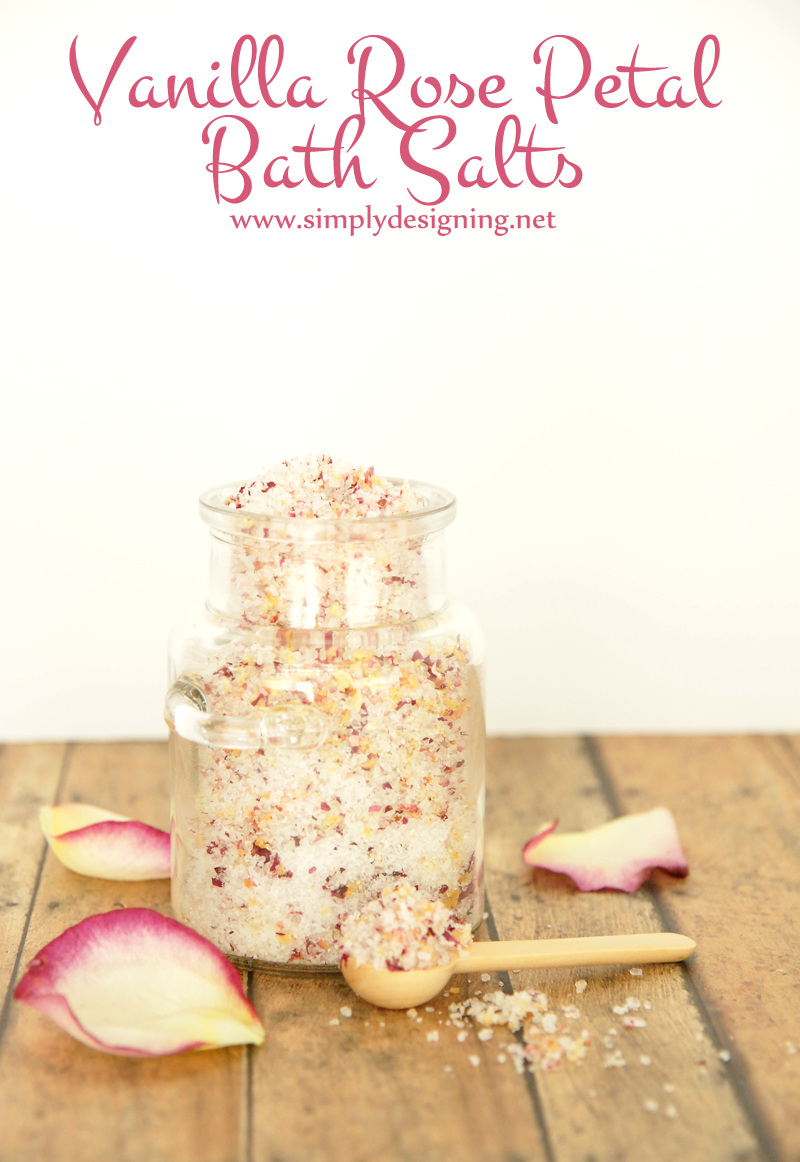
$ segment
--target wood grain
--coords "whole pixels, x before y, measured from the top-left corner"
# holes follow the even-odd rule
[[[710,737],[706,738],[602,739],[599,748],[621,805],[628,812],[663,804],[674,810],[692,871],[685,883],[667,883],[659,874],[655,881],[667,913],[697,939],[701,948],[691,971],[711,1015],[721,1044],[733,1054],[732,1069],[740,1074],[766,1118],[766,1129],[778,1157],[800,1158],[800,932],[800,756],[774,739],[746,737]]]
[[[339,977],[252,976],[252,994],[268,1036],[261,1051],[232,1049],[147,1062],[107,1057],[79,1045],[38,1013],[13,1003],[0,1038],[0,1162],[330,1162],[614,1162],[795,1162],[800,1156],[800,1056],[788,1053],[786,1041],[800,1047],[796,921],[800,874],[800,738],[604,739],[596,745],[572,738],[491,741],[486,862],[493,935],[502,939],[656,931],[669,927],[699,939],[698,952],[689,966],[648,966],[638,978],[622,968],[495,974],[490,984],[462,976],[457,985],[473,991],[532,985],[548,992],[553,1010],[574,1003],[595,1039],[584,1064],[521,1077],[497,1058],[511,1035],[498,1031],[489,1043],[458,1042],[440,997],[419,1024],[402,1013],[377,1012],[353,996]],[[163,827],[167,820],[166,748],[161,744],[77,744],[66,764],[62,746],[5,748],[0,754],[0,839],[3,843],[3,897],[20,903],[0,913],[0,979],[8,980],[27,923],[23,963],[64,928],[93,913],[138,904],[169,913],[168,884],[115,884],[75,876],[43,852],[36,809],[60,791],[60,798],[90,801]],[[566,877],[522,868],[519,850],[539,822],[560,814],[564,829],[589,827],[620,811],[638,810],[663,803],[674,809],[692,868],[688,881],[657,874],[655,887],[635,894],[577,892]],[[644,1028],[626,1029],[612,1008],[629,996],[650,1001]],[[627,1065],[604,1069],[604,1059],[618,1045]],[[582,997],[573,990],[577,976],[590,982]],[[23,909],[36,892],[28,921]],[[731,1064],[718,1057],[729,1047]]]
[[[233,1162],[241,1156],[240,1105],[243,1094],[245,1053],[238,1048],[155,1060],[124,1059],[100,1054],[78,1043],[36,1011],[14,1003],[0,1048],[0,1158],[5,1162],[109,1162]],[[166,749],[161,743],[79,744],[74,751],[60,799],[86,801],[163,826],[168,816]],[[26,939],[22,965],[65,928],[92,914],[119,907],[144,906],[169,914],[169,886],[166,881],[132,884],[89,879],[68,871],[48,852]]]
[[[53,802],[64,765],[66,745],[60,744],[7,745],[0,748],[0,1010],[7,994],[45,851],[46,845],[38,821],[39,809]]]
[[[703,1162],[766,1157],[742,1111],[735,1092],[686,983],[685,969],[681,965],[644,966],[642,978],[632,977],[627,969],[585,969],[513,974],[514,986],[537,986],[551,997],[551,1010],[572,1003],[580,1009],[581,1019],[564,1025],[586,1027],[595,1039],[584,1065],[535,1075],[553,1149],[558,1162],[577,1162],[590,1157],[602,1162],[623,1158],[645,1162]],[[652,900],[646,893],[578,892],[568,878],[539,869],[523,869],[520,848],[540,823],[559,816],[563,830],[580,830],[606,821],[613,813],[602,784],[580,739],[494,739],[488,751],[491,779],[487,813],[487,880],[500,939],[659,931],[663,926]],[[652,1005],[636,1014],[646,1020],[646,1028],[626,1029],[612,1008],[630,996]],[[624,1067],[603,1067],[618,1046],[626,1063]],[[575,978],[589,981],[582,997],[574,992]],[[657,1103],[658,1111],[648,1112],[644,1103]],[[685,934],[695,936],[689,924]]]
[[[546,1153],[524,1079],[497,1063],[497,1046],[477,1042],[473,1033],[466,1044],[457,1042],[457,1029],[446,1026],[448,998],[439,997],[431,1003],[433,1014],[419,1007],[420,1021],[410,1019],[404,1011],[378,1010],[354,996],[341,977],[289,979],[258,974],[253,999],[269,1032],[265,1052],[253,1055],[253,1160],[279,1159],[283,1162],[442,1162],[457,1158],[462,1162],[545,1162]],[[340,1006],[350,1007],[353,1016],[341,1017]],[[428,1042],[427,1033],[439,1033],[438,1041]],[[469,1056],[478,1056],[481,1064],[471,1065]]]

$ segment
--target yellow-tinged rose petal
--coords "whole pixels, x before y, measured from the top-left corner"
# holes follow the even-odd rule
[[[137,881],[170,877],[170,837],[167,832],[87,804],[70,803],[41,809],[40,820],[42,830],[52,851],[67,868],[82,875],[114,880]]]
[[[81,1042],[101,1051],[122,1056],[163,1056],[188,1050],[264,1042],[264,1030],[252,1005],[244,996],[238,972],[209,941],[185,926],[150,909],[133,908],[94,916],[66,930],[36,955],[15,990],[15,998],[45,1013]]]
[[[656,866],[681,877],[688,874],[688,865],[682,850],[674,818],[668,808],[657,808],[650,811],[624,816],[585,832],[554,835],[558,820],[544,824],[523,849],[523,861],[527,864],[570,875],[579,889],[586,891],[613,888],[628,892],[636,891]]]

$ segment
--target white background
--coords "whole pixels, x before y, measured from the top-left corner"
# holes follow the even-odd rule
[[[489,640],[489,727],[493,732],[800,730],[800,596],[797,349],[799,9],[787,0],[521,3],[290,3],[3,0],[0,56],[3,241],[2,662],[0,666],[0,739],[160,736],[165,644],[171,621],[203,593],[207,536],[195,512],[198,492],[306,450],[324,450],[449,487],[459,496],[460,515],[448,535],[451,590],[479,613]],[[297,213],[414,205],[396,157],[398,133],[375,118],[359,150],[372,190],[255,192],[243,207],[216,206],[201,138],[208,110],[132,110],[126,92],[138,75],[192,74],[202,94],[216,59],[223,79],[233,42],[243,33],[284,36],[284,80],[309,72],[327,103],[317,114],[321,140],[354,108],[346,50],[359,36],[380,31],[402,44],[409,82],[419,75],[505,76],[514,111],[543,144],[561,144],[586,174],[578,189],[455,192],[439,211],[555,212],[556,230],[440,237],[402,230],[377,237],[232,229],[231,211]],[[723,57],[708,92],[720,108],[600,110],[592,86],[641,45],[639,60],[682,75],[690,97],[694,46],[709,31],[720,37]],[[535,91],[534,45],[553,32],[578,36],[593,53],[592,83],[548,124]],[[106,99],[100,128],[69,74],[68,49],[75,34],[86,81],[96,95],[119,45],[134,32],[139,38]],[[313,114],[253,110],[268,158],[305,139]],[[497,114],[464,110],[444,166],[475,152],[490,159]]]

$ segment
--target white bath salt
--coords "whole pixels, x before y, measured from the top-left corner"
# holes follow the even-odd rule
[[[798,1051],[796,1046],[789,1040],[785,1041],[786,1050],[788,1055],[795,1055]]]
[[[457,1034],[457,1041],[461,1043],[465,1042],[469,1036],[469,1031],[463,1030]]]
[[[225,598],[226,615],[255,630],[251,638],[224,635],[202,670],[187,669],[178,676],[202,693],[209,714],[228,717],[257,716],[309,700],[328,725],[328,734],[312,753],[285,745],[252,750],[198,747],[194,808],[185,822],[180,917],[230,955],[279,964],[337,965],[341,955],[339,933],[344,917],[360,913],[399,878],[457,914],[457,924],[471,926],[480,917],[474,772],[469,769],[480,727],[471,710],[476,679],[472,647],[465,637],[432,621],[424,536],[387,536],[378,516],[396,518],[425,509],[428,500],[407,484],[394,485],[367,469],[325,456],[307,456],[277,464],[241,488],[225,502],[245,524],[241,537],[219,549],[228,554],[229,583]],[[358,522],[359,537],[304,538],[301,531],[327,519]],[[338,634],[327,632],[350,629],[350,616],[357,624],[391,628]],[[431,625],[421,638],[420,623]]]
[[[477,1033],[477,1040],[484,1042],[488,1041],[492,1039],[494,1035],[494,1030],[490,1028],[486,1028]]]
[[[451,1018],[455,1021],[471,1021],[482,1027],[478,1034],[479,1040],[488,1040],[496,1026],[506,1026],[512,1033],[522,1029],[523,1044],[510,1044],[503,1047],[518,1073],[537,1068],[548,1070],[559,1068],[563,1062],[581,1065],[591,1043],[591,1036],[585,1028],[579,1035],[567,1035],[563,1028],[559,1033],[559,1019],[556,1013],[550,1012],[547,995],[532,989],[508,994],[500,990],[487,994],[482,998],[471,997],[460,1003],[450,1003]]]
[[[469,998],[464,1002],[450,1005],[451,1013],[457,1018],[468,1018],[485,1027],[505,1024],[513,1033],[521,1028],[527,1018],[547,1013],[549,1005],[547,996],[535,990],[525,990],[509,994],[499,991],[488,993],[482,998]]]
[[[621,1050],[617,1049],[611,1053],[607,1054],[603,1061],[603,1068],[621,1068],[626,1066],[626,1061],[623,1056]]]
[[[581,1066],[592,1040],[587,1030],[583,1030],[579,1036],[561,1035],[557,1037],[540,1036],[536,1037],[526,1030],[526,1051],[533,1062],[546,1072],[559,1068],[564,1061]]]
[[[487,973],[483,973],[480,978],[482,982],[487,983],[491,980],[491,976]]]
[[[658,1103],[651,1099],[648,1099],[643,1102],[643,1108],[648,1112],[653,1113],[657,1113],[659,1109]]]
[[[578,994],[582,994],[586,990],[588,983],[585,979],[581,979],[575,982],[575,992]]]
[[[342,1017],[348,1018],[352,1018],[352,1009],[348,1006],[343,1006],[339,1010]]]
[[[507,1057],[505,1053],[499,1053],[497,1056],[498,1063],[503,1064],[507,1061]]]
[[[697,1042],[702,1042],[704,1041],[704,1037],[703,1033],[698,1033],[697,1032],[696,1037]]]
[[[343,953],[358,966],[368,964],[377,969],[412,970],[449,964],[455,956],[465,954],[472,943],[470,926],[458,922],[450,909],[438,899],[428,900],[413,884],[403,881],[385,887],[378,898],[365,905],[360,912],[346,915],[341,923],[340,945]]]
[[[296,518],[346,519],[397,515],[418,510],[426,505],[425,499],[415,493],[409,484],[395,485],[375,474],[374,469],[355,466],[342,459],[334,459],[327,455],[311,454],[275,464],[251,482],[244,485],[225,501],[228,506],[257,514]]]
[[[730,1051],[724,1049],[719,1052],[719,1058],[722,1062],[727,1063],[731,1061],[732,1056]]]
[[[665,1083],[663,1086],[664,1092],[671,1093],[675,1092],[676,1088],[675,1084],[669,1083]]]
[[[630,974],[635,977],[641,977],[643,974],[643,969],[635,967],[629,970]]]
[[[481,1062],[479,1056],[475,1055],[470,1055],[468,1059],[471,1065],[475,1067],[479,1066]]]
[[[641,1002],[636,998],[632,997],[628,997],[626,1000],[626,1005],[629,1011],[638,1011],[641,1007]]]
[[[615,1015],[623,1015],[629,1011],[627,1005],[615,1005],[612,1010]]]
[[[573,1004],[560,1006],[567,1020],[575,1020],[580,1018],[581,1014],[579,1009]]]
[[[423,1018],[419,1016],[416,1019],[416,1023],[420,1023],[419,1024],[423,1023]]]
[[[406,1014],[408,1018],[412,1019],[416,1019],[417,1015],[417,1010],[413,1007],[406,1010]]]
[[[652,1063],[652,1058],[647,1055],[643,1055],[639,1058],[641,1066],[650,1066]]]
[[[646,999],[643,1003],[643,1007],[647,1010],[651,1010],[652,1006],[650,1001]]]
[[[435,1012],[435,1008],[430,1006],[426,1006],[425,1011],[425,1012],[429,1013],[433,1013]]]
[[[628,1016],[623,1019],[623,1026],[628,1029],[633,1028],[642,1028],[646,1027],[646,1022],[643,1018],[634,1016]]]
[[[607,1037],[603,1039],[603,1044],[606,1049],[609,1050],[613,1049],[615,1043],[611,1037]]]
[[[340,1022],[338,1018],[332,1018],[329,1022],[330,1027],[331,1026],[336,1026],[340,1025]]]
[[[667,1118],[673,1119],[677,1117],[677,1110],[674,1105],[670,1104],[665,1107],[664,1113]]]
[[[426,1033],[426,1040],[429,1042],[439,1042],[439,1031],[431,1031]]]
[[[484,921],[488,919],[489,918],[489,914],[488,912],[484,912],[483,915],[483,919]]]
[[[385,1021],[379,1021],[379,1027],[384,1028],[386,1024]]]

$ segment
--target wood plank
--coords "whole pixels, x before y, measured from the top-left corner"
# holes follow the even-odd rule
[[[560,1162],[630,1159],[640,1162],[728,1162],[769,1157],[757,1140],[690,990],[682,966],[644,966],[642,978],[633,978],[626,968],[513,974],[515,988],[533,985],[549,994],[552,1010],[574,1002],[581,1012],[581,1020],[564,1024],[588,1028],[596,1039],[584,1064],[535,1074],[555,1158]],[[579,739],[494,739],[489,746],[490,781],[487,802],[487,882],[500,939],[658,931],[663,925],[649,893],[579,893],[566,877],[522,867],[520,847],[540,823],[558,815],[563,830],[583,829],[607,820],[612,814],[601,781]],[[653,1006],[639,1012],[647,1027],[627,1030],[612,1010],[630,995]],[[605,1042],[621,1048],[626,1066],[604,1068]],[[580,976],[589,982],[586,993],[576,997],[573,981]],[[644,1102],[656,1102],[659,1111],[647,1112]],[[659,781],[652,776],[654,794],[659,795]],[[685,926],[690,936],[694,926],[687,917]],[[648,743],[643,739],[640,751],[646,756]]]
[[[39,809],[54,802],[67,746],[59,744],[7,745],[0,748],[0,1009],[7,994],[45,849],[45,844],[38,821]]]
[[[478,1043],[473,1033],[465,1045],[456,1041],[457,1029],[444,1025],[450,998],[431,1001],[434,1013],[419,1009],[420,1023],[404,1013],[379,1010],[354,997],[340,976],[290,978],[255,974],[253,998],[268,1031],[267,1045],[253,1057],[253,1139],[255,1160],[279,1159],[283,1162],[441,1162],[457,1158],[462,1162],[544,1162],[547,1156],[525,1080],[497,1062],[497,1045]],[[350,1019],[340,1016],[342,1005],[352,1008]],[[427,1042],[428,1032],[439,1032],[438,1042]],[[472,1054],[481,1058],[477,1068],[468,1061]]]
[[[37,1011],[14,1003],[0,1051],[0,1093],[2,1097],[0,1157],[9,1162],[108,1162],[232,1162],[243,1155],[241,1116],[246,1077],[247,1052],[237,1048],[156,1060],[135,1060],[102,1055],[74,1041]],[[163,827],[168,817],[166,746],[160,743],[76,745],[61,800],[86,800]],[[136,884],[114,883],[80,877],[66,870],[48,852],[27,938],[23,962],[67,927],[92,914],[126,906],[148,906],[169,915],[169,885],[164,881]]]
[[[778,1157],[800,1157],[800,1053],[789,1053],[787,1041],[800,1049],[800,981],[797,921],[800,893],[800,753],[776,739],[751,737],[613,739],[602,739],[601,752],[624,811],[635,811],[662,804],[670,806],[677,818],[692,874],[681,884],[659,875],[656,888],[674,922],[697,936],[699,947],[693,970],[723,1043],[733,1054],[732,1066],[766,1114]]]

